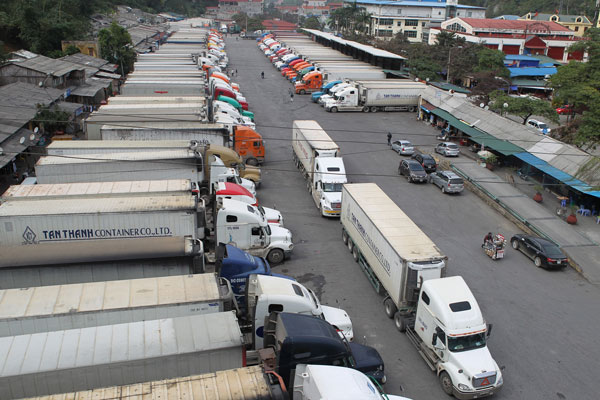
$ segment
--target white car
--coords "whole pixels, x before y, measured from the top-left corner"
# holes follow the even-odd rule
[[[406,140],[397,140],[393,142],[392,143],[392,149],[398,153],[398,154],[405,155],[412,155],[414,152],[414,148],[411,142]]]
[[[536,129],[540,132],[544,134],[547,134],[551,132],[551,130],[548,126],[548,125],[540,121],[534,119],[530,119],[527,121],[527,125]]]

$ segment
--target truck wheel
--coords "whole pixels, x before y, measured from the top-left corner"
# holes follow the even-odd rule
[[[267,259],[271,264],[278,264],[284,261],[284,252],[280,249],[274,249],[269,252]]]
[[[304,89],[301,89],[299,92],[300,95],[304,95],[306,93]]]
[[[452,381],[447,372],[443,371],[439,374],[439,378],[442,389],[447,395],[452,396],[453,394],[453,386]]]
[[[330,112],[335,113],[338,111],[337,107],[332,107],[330,110]]]
[[[415,108],[416,107],[413,106],[409,107],[409,112],[415,112]]]
[[[378,112],[377,111],[377,107],[371,107],[371,109],[370,109],[372,113]]]
[[[405,332],[406,330],[406,320],[404,316],[399,312],[394,313],[394,322],[396,326],[397,329],[401,332]]]
[[[352,255],[355,262],[358,262],[359,258],[359,254],[358,249],[356,246],[353,246]]]
[[[350,252],[352,252],[352,251],[354,247],[353,243],[351,239],[348,239],[347,246]]]
[[[258,160],[255,158],[250,158],[246,160],[246,164],[252,166],[258,166]]]
[[[362,112],[366,113],[369,112],[369,108],[365,106],[365,107],[362,108]]]
[[[344,230],[342,230],[342,237],[343,243],[347,245],[348,243],[348,235],[346,231]]]
[[[384,301],[384,306],[385,312],[389,319],[394,318],[395,315],[398,310],[392,299],[388,297]]]

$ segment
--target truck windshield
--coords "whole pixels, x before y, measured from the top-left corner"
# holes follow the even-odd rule
[[[269,225],[267,224],[268,225],[264,226],[264,229],[267,236],[271,236],[271,229]]]
[[[486,341],[485,332],[480,333],[466,336],[454,337],[448,337],[448,349],[452,352],[462,352],[485,347]]]
[[[326,192],[341,192],[342,190],[342,183],[323,183],[323,191]]]

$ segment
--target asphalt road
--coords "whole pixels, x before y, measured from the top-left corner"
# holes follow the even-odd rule
[[[261,204],[276,207],[284,215],[286,227],[292,231],[295,247],[292,258],[273,270],[291,275],[317,292],[324,304],[339,305],[349,313],[353,321],[356,339],[377,348],[385,360],[388,379],[385,391],[416,399],[446,399],[435,377],[404,335],[398,332],[383,311],[382,298],[376,294],[342,242],[340,220],[322,218],[306,189],[306,184],[292,162],[291,129],[293,119],[315,119],[341,147],[349,179],[353,182],[376,182],[420,227],[449,258],[447,275],[462,275],[474,293],[487,321],[494,324],[488,347],[499,365],[504,367],[504,387],[495,398],[536,400],[561,399],[595,399],[600,350],[596,337],[600,327],[600,291],[572,270],[550,271],[538,269],[522,254],[508,249],[505,259],[494,262],[483,253],[479,245],[487,231],[499,231],[509,238],[520,231],[469,191],[457,196],[443,195],[435,186],[427,184],[411,184],[396,174],[400,157],[386,146],[386,133],[391,130],[395,139],[406,138],[422,150],[431,151],[437,131],[417,120],[414,113],[327,113],[307,96],[296,95],[291,103],[288,91],[291,86],[258,50],[255,42],[227,38],[227,49],[231,68],[239,70],[233,81],[238,82],[256,117],[257,129],[266,140],[267,160],[263,167],[263,182],[258,194]],[[265,71],[265,80],[260,78],[261,71]]]

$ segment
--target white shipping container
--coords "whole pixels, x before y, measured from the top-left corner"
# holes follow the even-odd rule
[[[293,122],[292,137],[292,146],[295,154],[304,167],[305,171],[312,171],[315,157],[322,156],[327,156],[334,157],[338,155],[339,151],[339,147],[320,126],[315,120],[296,120]]]
[[[357,82],[360,96],[364,105],[369,106],[412,106],[416,108],[419,102],[419,98],[427,86],[422,83],[402,80],[394,82],[396,80],[387,80],[385,81]]]
[[[169,127],[155,128],[121,127],[105,125],[101,127],[101,141],[133,141],[137,142],[142,141],[173,141],[182,140],[195,141],[202,145],[212,144],[222,146],[226,146],[229,141],[229,131],[225,128],[205,129],[200,123],[193,127],[182,127],[183,123],[176,123]]]
[[[0,290],[0,337],[20,335],[140,321],[179,317],[228,311],[232,309],[233,293],[229,283],[213,274],[202,274],[173,276],[126,280],[118,280],[92,283],[72,284]]]
[[[161,113],[140,110],[132,114],[116,114],[92,113],[84,122],[84,127],[86,134],[86,139],[91,140],[101,140],[101,134],[100,130],[102,125],[111,124],[133,128],[137,128],[141,124],[158,124],[169,123],[173,124],[184,123],[204,123],[202,116],[191,114]]]
[[[191,150],[182,149],[180,150],[166,150],[143,152],[89,153],[77,156],[45,156],[40,158],[35,167],[38,183],[61,183],[84,182],[151,180],[178,179],[188,179],[194,182],[202,182],[204,178],[201,155]]]
[[[5,399],[39,396],[172,378],[242,367],[244,362],[244,341],[236,318],[233,312],[209,314],[49,332],[0,338],[0,398]]]
[[[185,103],[189,102],[196,103],[201,103],[206,102],[206,98],[203,96],[164,96],[166,97],[158,96],[126,96],[120,95],[118,96],[111,97],[107,100],[109,105],[115,104],[142,103]]]
[[[284,396],[279,385],[275,382],[271,383],[268,375],[264,373],[261,366],[248,367],[222,371],[201,375],[197,375],[129,385],[96,389],[89,391],[31,398],[27,400],[114,400],[118,399],[145,400],[280,400],[288,398]]]
[[[75,155],[93,153],[132,152],[160,151],[167,150],[173,150],[190,149],[193,144],[191,140],[164,140],[142,141],[120,140],[82,140],[80,141],[55,141],[49,144],[46,149],[48,155]],[[175,127],[171,123],[156,124],[161,128],[166,128]],[[122,127],[113,125],[105,125],[109,129],[118,129]],[[190,128],[198,124],[179,124],[186,128]],[[214,124],[215,129],[225,129],[222,125]],[[155,124],[149,122],[148,127]]]
[[[407,287],[419,285],[418,281],[427,279],[431,276],[440,277],[440,262],[444,267],[446,258],[426,234],[374,183],[361,183],[343,185],[341,220],[343,227],[348,233],[391,298],[397,306],[412,300],[414,293],[408,293]]]

